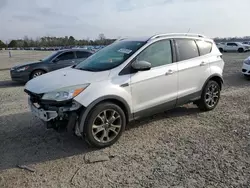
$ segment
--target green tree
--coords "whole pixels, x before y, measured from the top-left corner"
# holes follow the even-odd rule
[[[17,43],[16,40],[12,40],[8,45],[8,47],[13,48],[17,47]]]
[[[5,43],[0,40],[0,50],[2,48],[6,48],[7,47]]]
[[[68,40],[69,45],[74,45],[75,43],[75,38],[72,36],[70,36]]]

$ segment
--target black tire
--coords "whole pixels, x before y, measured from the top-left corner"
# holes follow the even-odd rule
[[[224,52],[223,48],[219,48],[220,53],[221,52]]]
[[[94,147],[101,148],[107,147],[113,145],[120,137],[125,128],[126,124],[126,117],[124,111],[117,105],[113,103],[107,102],[103,102],[105,103],[101,103],[94,107],[94,109],[90,111],[89,115],[87,116],[86,121],[84,127],[84,136],[86,141],[89,145]],[[115,120],[110,124],[111,120],[107,126],[107,122],[104,122],[106,116],[106,119],[110,120],[112,118],[108,118],[109,114],[114,113],[111,111],[115,111],[117,114],[112,116],[120,117],[121,118]],[[117,129],[117,134],[112,130],[111,129],[113,125],[115,123],[119,122],[118,125],[114,125],[115,126],[120,126],[120,128],[115,128],[116,131]],[[94,129],[97,129],[95,135],[94,133]],[[99,128],[93,128],[95,123],[95,127],[99,126],[97,127]],[[110,137],[111,137],[110,141],[108,141],[109,136]],[[105,117],[104,114],[105,111],[106,115]],[[101,137],[100,139],[96,137]],[[105,130],[100,130],[103,129]],[[108,136],[103,136],[106,135]]]
[[[32,79],[46,73],[44,70],[36,70],[32,72],[30,76],[30,79]]]
[[[244,49],[243,48],[239,48],[238,51],[239,53],[243,53],[244,51]]]
[[[201,99],[198,101],[196,103],[198,107],[201,111],[209,111],[214,109],[217,105],[219,101],[220,97],[220,91],[221,89],[219,83],[213,80],[210,80],[206,85],[203,90],[202,92]],[[214,90],[212,89],[213,87],[214,89]]]

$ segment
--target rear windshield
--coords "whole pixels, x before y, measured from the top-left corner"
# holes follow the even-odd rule
[[[118,41],[120,42],[115,42],[108,46],[95,53],[95,54],[91,56],[84,61],[78,64],[75,68],[78,69],[95,72],[109,70],[114,68],[118,66],[124,62],[140,48],[147,42],[137,41]]]

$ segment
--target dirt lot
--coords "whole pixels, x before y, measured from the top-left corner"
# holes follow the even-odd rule
[[[170,187],[181,188],[185,187],[192,188],[221,188],[233,187],[238,188],[250,188],[250,83],[240,73],[242,62],[250,53],[234,54],[224,54],[225,65],[224,76],[225,82],[221,97],[221,101],[216,109],[210,112],[202,113],[192,104],[188,105],[130,124],[117,144],[101,150],[95,150],[88,148],[84,141],[70,135],[57,133],[52,130],[47,131],[39,120],[32,116],[27,105],[27,97],[23,91],[23,85],[17,84],[10,81],[8,70],[3,70],[17,63],[27,61],[39,59],[49,52],[13,52],[13,57],[8,59],[8,52],[0,52],[0,100],[1,105],[0,112],[0,187],[89,187],[149,187],[166,188]],[[26,165],[36,171],[34,172],[17,168],[16,165]],[[98,157],[104,162],[90,163]]]

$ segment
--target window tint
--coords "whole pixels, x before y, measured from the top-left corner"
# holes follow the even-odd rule
[[[227,43],[228,46],[237,46],[237,44],[235,43]]]
[[[76,51],[76,54],[77,58],[86,58],[90,56],[91,54],[91,53],[83,51]]]
[[[200,55],[205,55],[210,53],[212,49],[212,43],[204,41],[196,41],[197,44],[200,52]]]
[[[74,53],[72,52],[66,52],[62,54],[57,57],[58,60],[59,58],[59,61],[67,60],[72,59],[74,59]]]
[[[151,45],[142,52],[137,58],[137,60],[142,61],[146,61],[150,63],[151,63],[152,67],[155,67],[164,65],[172,63],[172,57],[171,44],[169,40],[163,40],[165,41],[160,41],[155,43]]]
[[[197,46],[194,40],[182,39],[177,39],[176,41],[177,47],[179,54],[179,61],[187,60],[193,58],[198,57],[199,55]]]

